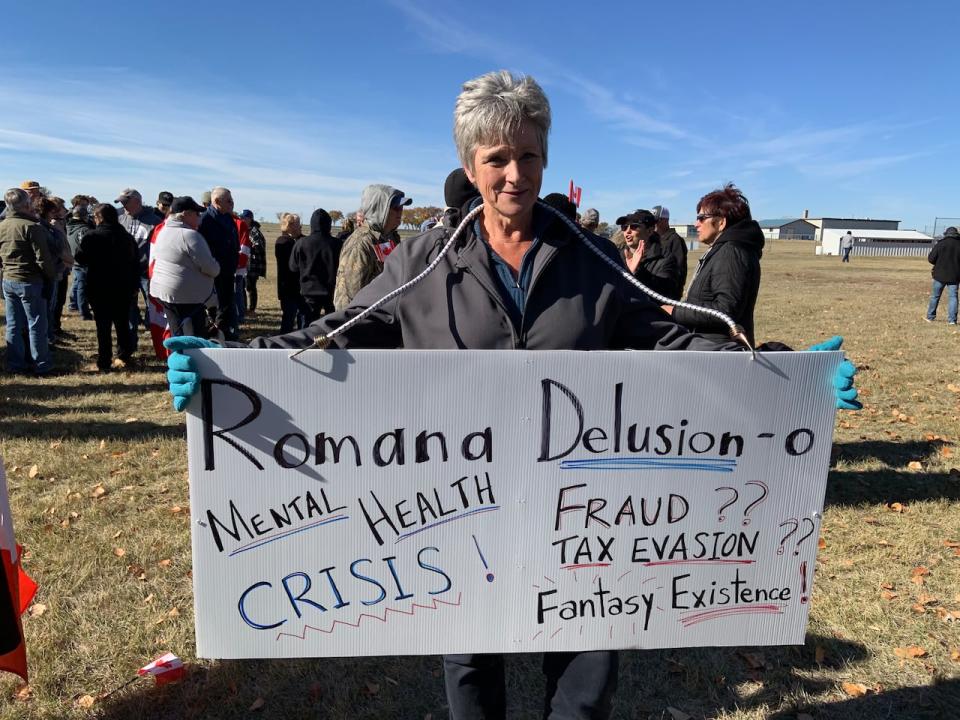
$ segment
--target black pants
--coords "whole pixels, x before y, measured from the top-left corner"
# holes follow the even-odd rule
[[[225,275],[221,273],[215,281],[215,285],[219,307],[217,312],[216,323],[219,329],[224,334],[224,339],[230,341],[237,340],[239,336],[238,317],[236,302],[234,274]]]
[[[117,358],[127,362],[132,356],[135,349],[130,321],[130,308],[134,296],[119,296],[117,297],[91,297],[90,302],[96,326],[98,347],[97,364],[100,369],[110,368],[112,357],[112,329],[115,329],[117,338]]]
[[[247,275],[246,282],[246,290],[248,298],[248,304],[247,308],[250,313],[255,312],[258,303],[257,284],[258,276]]]
[[[324,314],[333,312],[333,305],[330,296],[312,296],[301,296],[300,300],[304,326],[308,325],[318,319]]]
[[[302,318],[302,308],[300,296],[287,296],[279,296],[281,308],[281,323],[279,332],[283,334],[291,332],[295,329],[300,329],[303,327]]]
[[[62,328],[61,322],[63,309],[66,303],[67,293],[70,275],[68,271],[60,280],[57,287],[57,295],[55,299],[54,311],[52,316],[53,326],[52,328],[54,332],[60,332]]]
[[[209,335],[206,308],[204,304],[169,303],[161,301],[169,325],[173,336],[182,336],[189,335],[207,339]]]
[[[601,720],[610,717],[613,696],[617,686],[618,656],[615,651],[545,653],[543,657],[543,671],[546,678],[546,686],[543,717],[547,720]],[[494,654],[443,655],[446,692],[452,720],[500,720],[506,717],[506,704],[503,655]]]

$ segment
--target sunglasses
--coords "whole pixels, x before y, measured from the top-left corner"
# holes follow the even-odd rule
[[[641,225],[636,223],[632,223],[628,224],[624,224],[620,225],[621,231],[625,231],[629,229],[635,232],[640,230]]]
[[[696,222],[702,222],[709,218],[719,217],[715,214],[700,214],[696,215]]]

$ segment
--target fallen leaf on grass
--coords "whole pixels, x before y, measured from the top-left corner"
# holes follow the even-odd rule
[[[887,509],[893,512],[898,513],[904,513],[906,510],[906,506],[898,502],[893,502],[886,505]]]
[[[95,700],[92,696],[88,695],[84,695],[78,698],[77,698],[75,702],[78,707],[82,708],[87,709],[91,708],[94,704]]]
[[[908,469],[915,470],[922,470],[923,468],[922,463],[918,461],[912,461],[908,463]]]
[[[141,566],[136,564],[130,564],[127,568],[128,573],[135,576],[138,580],[142,581],[146,581],[146,576],[144,568]]]
[[[90,497],[95,499],[99,499],[106,495],[108,491],[104,488],[102,484],[99,484],[93,488],[91,492]]]
[[[952,392],[956,393],[960,393],[960,386],[956,385],[952,383],[947,384],[947,389]]]
[[[952,661],[956,662],[960,662],[960,649],[955,649],[951,651],[950,657]]]
[[[881,598],[884,600],[891,601],[899,597],[899,593],[889,591],[885,589],[881,594]]]
[[[950,611],[942,607],[938,607],[934,609],[939,619],[945,622],[955,622],[960,621],[960,611]]]
[[[52,442],[49,446],[49,449],[55,449],[59,448],[62,444],[62,440],[60,440]]]
[[[938,604],[939,600],[935,597],[926,593],[921,592],[918,598],[918,603],[924,605],[933,605]]]
[[[125,556],[125,549],[117,547],[118,548],[114,548],[113,553],[117,558]]]
[[[923,614],[927,611],[926,610],[925,606],[919,604],[915,604],[911,607],[912,611],[913,611],[919,614]]]
[[[118,530],[113,536],[113,539],[118,539],[122,534],[122,530]]]
[[[166,614],[170,617],[177,617],[180,615],[180,611],[175,607],[174,607]]]
[[[28,684],[23,684],[17,691],[14,695],[14,699],[20,701],[26,701],[31,699],[33,692],[31,686]]]
[[[864,523],[877,526],[881,524],[877,518],[871,517],[865,517],[863,520]]]
[[[851,697],[863,697],[869,692],[869,688],[865,684],[859,683],[843,682],[841,686],[844,692]]]
[[[153,601],[154,597],[155,597],[153,593],[150,594],[144,598],[144,604],[149,604]]]
[[[943,543],[944,546],[950,548],[960,548],[960,542],[952,540],[944,540]]]
[[[168,567],[170,566],[172,561],[169,559],[164,559],[160,561],[159,560],[158,565],[162,567]]]
[[[951,458],[954,454],[952,448],[943,445],[940,449],[940,455],[945,458]]]
[[[692,716],[683,711],[678,709],[668,705],[667,710],[672,720],[692,720]]]
[[[134,417],[127,417],[124,422],[127,423],[131,423],[138,422],[140,418]]]
[[[102,439],[99,444],[99,449],[101,450],[105,449],[106,445],[106,441],[103,439]]]
[[[926,657],[928,653],[926,650],[918,646],[910,646],[906,647],[898,647],[894,648],[894,654],[898,657],[906,659]]]
[[[825,549],[827,545],[825,538],[821,537],[818,540],[818,549]]]
[[[34,478],[39,474],[39,470],[38,465],[34,464],[30,469],[28,473],[29,478]]]
[[[176,505],[171,508],[171,513],[176,514],[183,512],[183,508],[179,506]]]
[[[248,709],[249,712],[253,712],[258,711],[265,706],[265,701],[263,697],[258,697],[251,705]]]
[[[44,604],[40,603],[36,603],[29,608],[28,612],[30,616],[36,618],[42,616],[46,611],[48,607]]]

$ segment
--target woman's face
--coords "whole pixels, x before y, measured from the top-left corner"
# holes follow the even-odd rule
[[[474,171],[464,168],[469,179],[477,188],[482,198],[486,212],[491,212],[505,220],[522,221],[530,217],[540,191],[543,172],[543,155],[534,126],[525,120],[509,143],[497,145],[480,145],[474,153]]]
[[[710,213],[698,211],[696,218],[696,226],[699,242],[708,246],[712,245],[715,240],[726,226],[726,219],[718,215]]]

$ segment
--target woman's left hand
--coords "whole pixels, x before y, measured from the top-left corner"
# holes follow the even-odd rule
[[[835,391],[836,409],[860,410],[863,406],[861,402],[857,400],[858,392],[854,385],[854,379],[857,369],[849,360],[844,359],[838,367],[833,378],[833,386]],[[843,341],[842,336],[835,336],[828,340],[810,347],[807,351],[835,351],[841,349]]]

